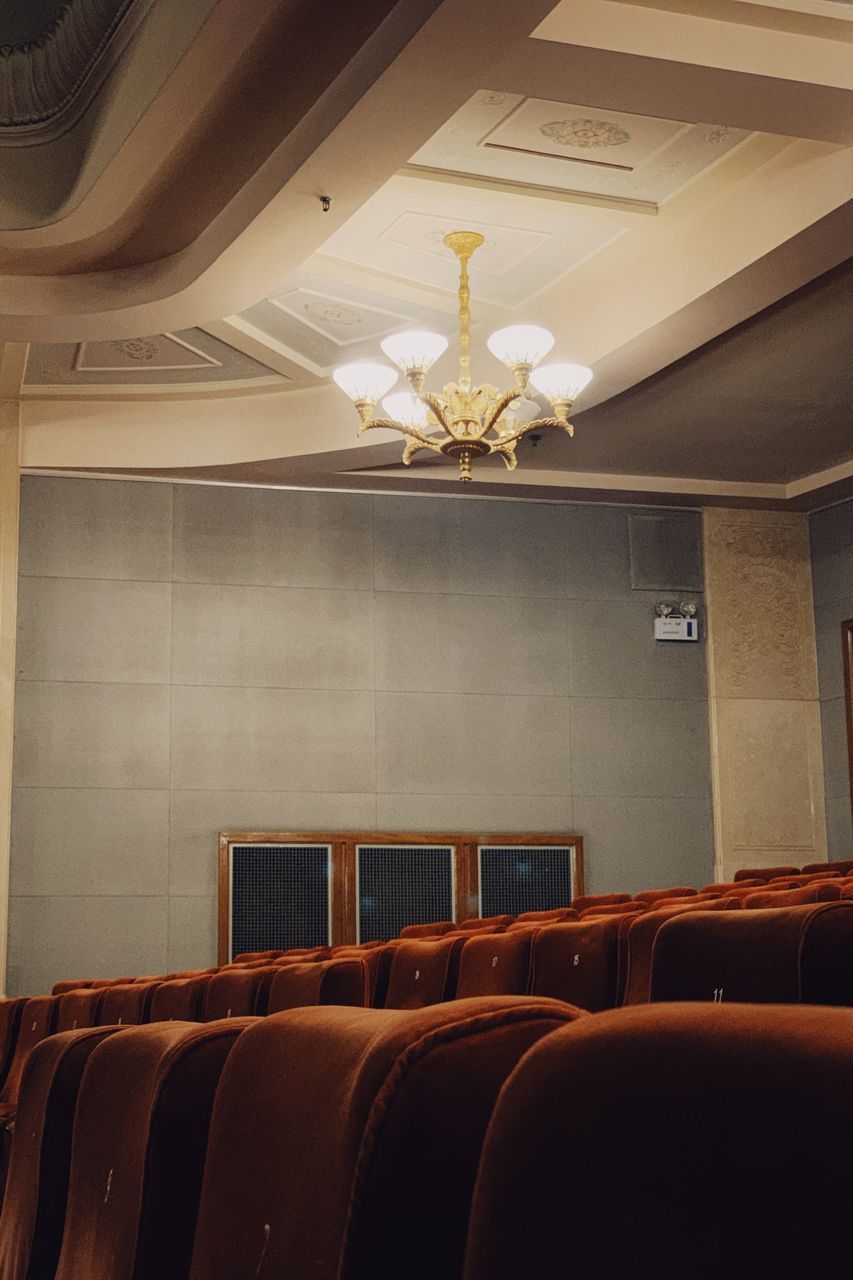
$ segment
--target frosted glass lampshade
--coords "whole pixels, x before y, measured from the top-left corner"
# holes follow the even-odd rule
[[[391,335],[382,340],[380,344],[383,353],[403,371],[416,370],[426,373],[448,348],[448,339],[442,335],[427,331],[418,330]]]
[[[589,383],[594,375],[588,367],[570,363],[554,363],[534,370],[531,375],[531,383],[552,403],[564,402],[571,403]]]
[[[398,374],[387,366],[371,362],[357,362],[334,369],[333,376],[335,383],[355,402],[363,401],[375,404],[386,394],[398,379]]]
[[[419,398],[410,392],[399,392],[385,398],[382,403],[384,409],[391,418],[405,426],[423,428],[428,426],[427,407]]]
[[[512,325],[494,332],[487,340],[489,351],[510,368],[522,365],[534,367],[549,353],[555,342],[553,335],[547,330],[539,326],[531,325]]]

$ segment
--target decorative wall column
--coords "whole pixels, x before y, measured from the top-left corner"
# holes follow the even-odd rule
[[[13,728],[14,712],[19,510],[19,408],[17,401],[1,400],[0,405],[0,991],[5,996],[8,927]]]
[[[826,858],[826,827],[816,652],[807,519],[796,513],[709,508],[704,511],[704,537],[712,770],[714,801],[716,876],[728,880],[739,867],[805,863]]]

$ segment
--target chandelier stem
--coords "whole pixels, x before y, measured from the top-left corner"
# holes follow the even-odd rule
[[[466,391],[471,389],[470,366],[470,291],[468,271],[468,260],[474,251],[484,243],[484,237],[478,232],[452,232],[444,237],[444,242],[456,255],[460,264],[458,295],[459,307],[459,386]]]

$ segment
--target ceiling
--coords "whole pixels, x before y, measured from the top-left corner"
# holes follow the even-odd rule
[[[371,0],[357,7],[229,0],[43,0],[38,6],[11,5],[0,21],[15,57],[0,58],[0,103],[17,65],[60,44],[76,21],[78,64],[62,63],[72,88],[39,125],[0,121],[0,396],[19,402],[24,469],[442,493],[458,491],[446,464],[429,456],[403,468],[398,437],[380,430],[358,440],[353,409],[329,380],[335,365],[376,353],[383,335],[417,325],[452,339],[430,385],[455,376],[456,262],[440,242],[450,229],[477,229],[486,239],[470,263],[474,378],[506,386],[508,374],[484,346],[490,330],[516,320],[545,323],[557,337],[554,356],[591,364],[596,376],[576,407],[574,440],[553,432],[520,448],[517,472],[479,463],[481,496],[813,507],[853,491],[850,336],[853,318],[853,6],[845,0],[666,0],[528,0],[522,5],[471,0]]]

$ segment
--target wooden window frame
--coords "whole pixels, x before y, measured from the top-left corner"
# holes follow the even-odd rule
[[[574,847],[573,878],[575,896],[584,893],[583,838],[577,835],[546,833],[523,834],[515,833],[377,832],[296,832],[229,830],[219,833],[218,904],[218,963],[224,964],[229,962],[230,846],[236,844],[329,844],[332,850],[331,909],[331,946],[354,943],[357,935],[356,866],[356,847],[365,844],[452,846],[454,851],[455,909],[454,918],[459,922],[479,917],[479,871],[478,846],[483,845],[530,845],[549,846],[570,845]]]

